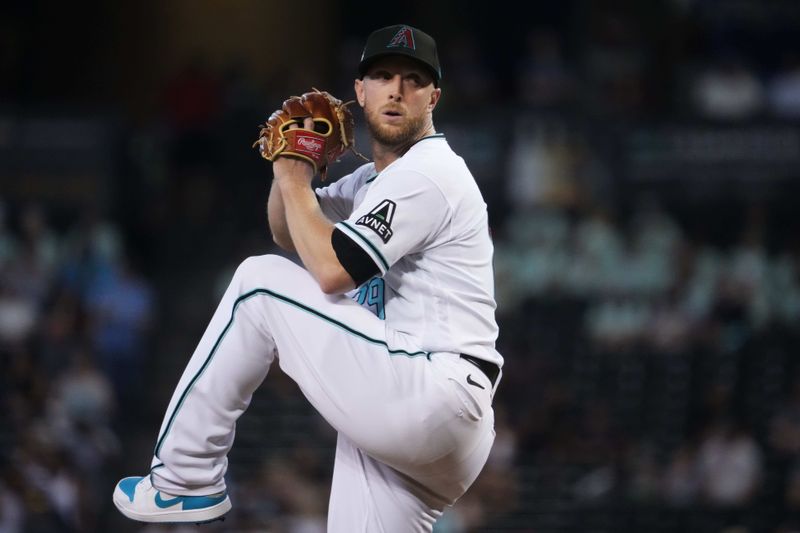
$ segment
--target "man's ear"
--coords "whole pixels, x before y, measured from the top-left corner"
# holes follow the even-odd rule
[[[441,96],[441,88],[435,88],[431,95],[428,107],[429,111],[433,111],[437,104]]]
[[[363,79],[355,79],[354,84],[354,88],[358,104],[363,108],[365,104],[364,94]]]

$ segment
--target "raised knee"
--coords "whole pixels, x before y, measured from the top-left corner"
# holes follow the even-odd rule
[[[235,276],[242,279],[252,280],[256,279],[261,280],[270,279],[276,273],[288,267],[288,265],[294,265],[291,261],[283,257],[272,254],[257,256],[251,256],[242,261],[237,269]]]

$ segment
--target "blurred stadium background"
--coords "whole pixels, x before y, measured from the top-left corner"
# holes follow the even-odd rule
[[[250,147],[260,122],[286,97],[314,86],[348,99],[362,41],[372,29],[399,21],[418,26],[438,38],[444,69],[444,97],[434,122],[471,166],[488,203],[495,242],[500,349],[506,358],[505,376],[496,397],[497,442],[489,463],[473,489],[437,524],[437,533],[485,531],[570,532],[791,532],[800,529],[800,39],[800,3],[794,0],[535,1],[527,12],[518,4],[443,1],[371,8],[353,0],[282,3],[266,0],[97,2],[10,1],[0,5],[0,532],[195,531],[185,527],[143,527],[120,517],[110,504],[113,485],[120,476],[146,472],[164,408],[233,268],[248,255],[278,252],[269,238],[264,211],[271,171]],[[240,423],[228,478],[235,506],[228,520],[201,531],[313,533],[324,530],[334,435],[279,369],[273,369]],[[346,158],[332,173],[340,176],[359,163]]]

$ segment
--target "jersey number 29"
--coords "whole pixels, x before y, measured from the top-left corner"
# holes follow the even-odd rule
[[[374,277],[363,284],[353,298],[357,303],[370,309],[381,320],[385,320],[384,303],[384,299],[385,283],[383,279],[378,277]]]

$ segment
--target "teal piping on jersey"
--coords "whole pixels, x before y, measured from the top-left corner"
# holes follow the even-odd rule
[[[355,235],[361,240],[369,246],[369,247],[375,254],[384,266],[384,270],[389,270],[389,265],[387,261],[377,248],[367,239],[359,232],[347,223],[345,221],[341,221],[336,224],[340,224],[345,227],[351,232]]]
[[[414,142],[411,146],[421,141],[430,139],[439,138],[443,138],[445,137],[444,133],[434,133],[436,134],[429,135],[421,138]]]
[[[255,296],[264,295],[272,297],[322,319],[343,330],[372,344],[383,346],[390,355],[404,355],[408,357],[424,356],[430,361],[430,352],[422,351],[409,352],[405,350],[391,349],[385,340],[375,339],[350,327],[345,324],[288,297],[267,289],[259,288],[244,294],[235,301],[231,314],[231,318],[216,341],[201,367],[191,380],[181,396],[156,446],[154,455],[160,459],[159,455],[161,447],[173,424],[178,412],[183,405],[189,393],[207,368],[217,351],[221,343],[233,324],[236,311],[241,303]],[[164,465],[160,464],[150,469],[152,470]]]
[[[379,173],[376,173],[376,174],[366,180],[365,183],[370,183],[376,179],[379,175]]]

